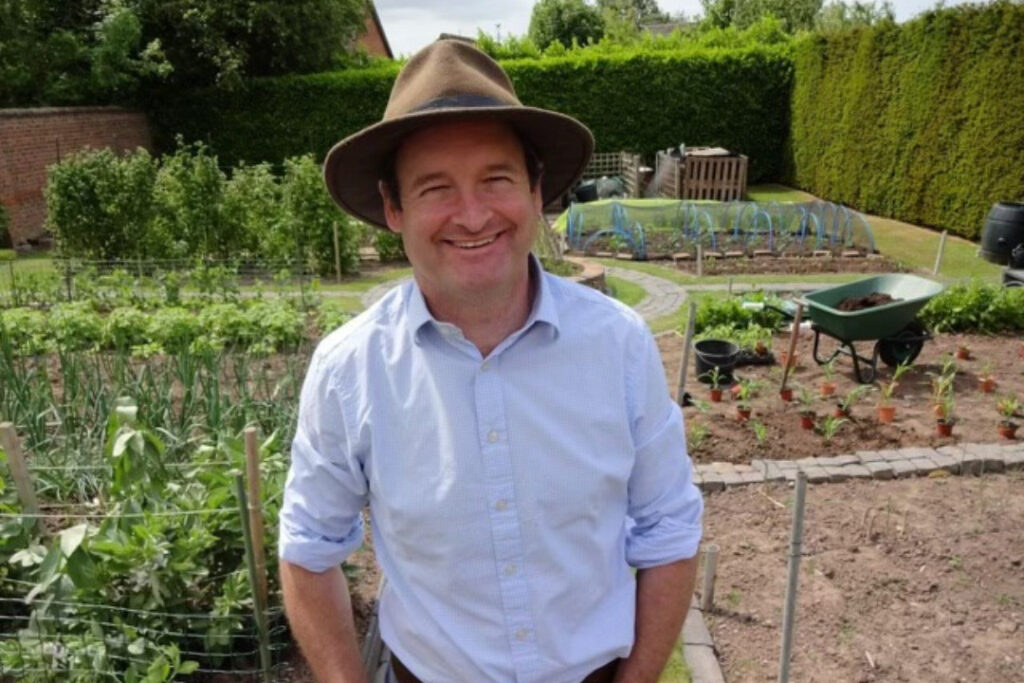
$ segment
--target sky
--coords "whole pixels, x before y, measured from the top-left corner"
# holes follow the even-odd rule
[[[441,32],[476,37],[478,29],[495,36],[524,35],[527,31],[534,0],[513,0],[482,2],[478,0],[374,0],[388,41],[396,56],[409,55],[436,39]],[[937,5],[936,0],[891,0],[897,21],[901,22]],[[661,10],[674,14],[684,12],[688,17],[701,14],[700,0],[658,0]],[[946,5],[960,4],[959,0],[947,0]]]

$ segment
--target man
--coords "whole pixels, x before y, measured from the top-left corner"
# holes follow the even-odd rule
[[[349,213],[400,234],[415,277],[321,342],[313,357],[304,387],[281,521],[281,579],[289,622],[319,681],[364,681],[341,561],[362,543],[362,507],[368,503],[377,560],[389,582],[379,604],[381,633],[393,656],[390,680],[440,682],[515,681],[656,681],[675,642],[692,592],[702,501],[691,480],[680,409],[670,400],[656,347],[642,319],[597,292],[548,275],[530,253],[543,204],[560,195],[578,179],[593,148],[592,136],[582,124],[562,114],[521,106],[502,68],[468,43],[443,39],[411,58],[396,80],[383,120],[335,145],[324,164],[330,194]]]

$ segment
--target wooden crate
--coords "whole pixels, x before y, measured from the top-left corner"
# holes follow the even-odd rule
[[[642,163],[640,155],[627,152],[615,152],[613,153],[597,153],[593,154],[583,174],[582,179],[592,179],[604,176],[619,176],[623,178],[627,191],[627,196],[633,198],[641,197],[641,189],[640,170]]]
[[[658,184],[658,194],[663,197],[678,199],[726,201],[741,200],[745,197],[747,177],[748,158],[744,155],[700,156],[701,148],[693,148],[694,155],[688,152],[682,160],[664,152],[658,152],[656,176]]]

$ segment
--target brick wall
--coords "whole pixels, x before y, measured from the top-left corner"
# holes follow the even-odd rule
[[[109,147],[118,152],[142,147],[152,149],[151,136],[146,118],[142,113],[111,107],[81,107],[73,108],[0,109],[0,199],[10,215],[9,237],[0,235],[0,244],[7,242],[20,246],[42,236],[45,217],[45,203],[42,192],[46,182],[46,167],[80,149]]]

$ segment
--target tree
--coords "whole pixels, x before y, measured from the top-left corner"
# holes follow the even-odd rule
[[[739,29],[747,28],[763,17],[769,14],[781,20],[786,31],[792,33],[802,30],[811,30],[814,26],[815,19],[822,6],[822,0],[701,0],[705,15],[705,22],[713,27],[723,28],[733,26]]]
[[[606,21],[611,17],[618,20],[631,22],[638,25],[667,22],[670,18],[668,14],[662,11],[655,0],[597,0],[597,7],[602,13]]]
[[[604,23],[598,9],[586,4],[581,0],[539,0],[533,7],[528,34],[537,47],[543,50],[556,40],[568,48],[574,41],[581,45],[599,40],[604,34]]]
[[[892,5],[888,0],[883,0],[877,4],[873,1],[863,2],[856,0],[850,3],[840,0],[834,0],[822,8],[816,17],[815,26],[820,31],[833,31],[858,26],[871,26],[886,21],[894,21],[894,13]]]

